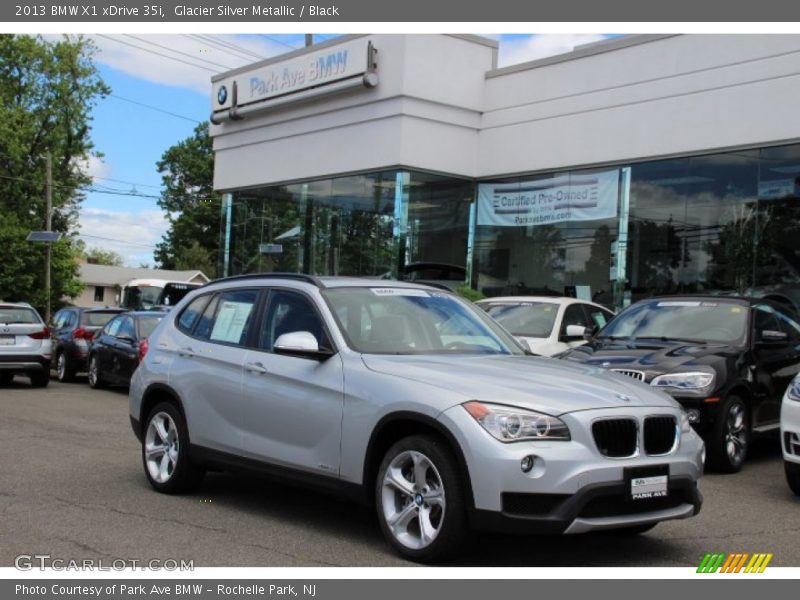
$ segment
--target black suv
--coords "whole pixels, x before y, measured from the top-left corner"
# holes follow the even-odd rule
[[[706,441],[709,466],[723,472],[736,472],[741,468],[752,435],[779,429],[781,399],[790,381],[800,370],[800,325],[794,313],[779,305],[763,299],[709,296],[653,298],[641,301],[625,309],[585,344],[562,354],[559,358],[587,363],[621,373],[667,392],[685,407],[690,422]]]
[[[89,346],[94,334],[116,315],[124,311],[124,309],[112,308],[91,308],[69,307],[60,310],[54,315],[50,326],[52,339],[52,352],[58,379],[62,382],[72,381],[77,373],[86,371]]]

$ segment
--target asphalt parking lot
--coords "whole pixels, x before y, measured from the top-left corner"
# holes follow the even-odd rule
[[[17,554],[45,554],[64,559],[192,559],[197,566],[406,566],[410,564],[394,555],[384,543],[372,511],[348,502],[259,480],[224,474],[210,474],[199,492],[182,498],[153,493],[142,472],[138,444],[129,427],[126,390],[93,391],[83,382],[63,385],[53,381],[47,390],[31,390],[26,379],[18,378],[9,387],[0,387],[0,455],[3,461],[0,487],[0,566],[13,566]],[[702,513],[693,519],[663,523],[645,535],[634,538],[600,535],[553,537],[526,537],[477,534],[456,565],[485,566],[696,566],[706,552],[774,552],[773,566],[800,566],[800,500],[792,495],[785,482],[777,437],[758,443],[743,471],[736,475],[707,475],[700,484],[706,500]]]

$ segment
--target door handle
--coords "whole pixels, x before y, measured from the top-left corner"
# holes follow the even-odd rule
[[[178,352],[180,356],[192,357],[196,355],[195,354],[192,348],[190,347],[179,348]]]
[[[267,367],[264,367],[262,363],[258,362],[252,363],[245,363],[245,369],[249,372],[260,374],[264,374],[268,373]]]

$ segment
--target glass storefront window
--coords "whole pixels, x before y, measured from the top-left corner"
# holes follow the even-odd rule
[[[426,280],[457,287],[466,281],[484,295],[567,295],[590,299],[617,309],[639,299],[657,295],[697,293],[749,294],[773,299],[800,309],[800,144],[643,162],[586,170],[531,175],[480,182],[402,169],[231,192],[223,205],[223,263],[228,274],[277,271]]]
[[[609,305],[613,304],[611,271],[614,267],[612,254],[618,233],[618,209],[621,174],[619,169],[605,169],[600,171],[579,171],[493,182],[482,182],[479,186],[473,269],[477,276],[477,289],[486,296],[515,295],[560,296],[577,296]]]
[[[229,248],[221,263],[228,266],[228,274],[259,272],[302,272],[320,275],[343,275],[392,278],[402,277],[406,271],[425,263],[447,265],[464,275],[472,188],[469,181],[416,172],[400,171],[383,171],[344,177],[238,191],[230,194],[230,210],[224,213],[223,236],[228,236],[222,248]]]

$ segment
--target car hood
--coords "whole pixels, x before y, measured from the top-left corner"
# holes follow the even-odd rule
[[[577,361],[589,365],[613,369],[632,369],[641,370],[649,374],[674,372],[678,369],[703,365],[712,365],[718,358],[734,354],[738,351],[734,347],[724,344],[710,344],[616,340],[610,341],[596,340],[572,350],[566,357],[570,361]]]
[[[598,367],[572,364],[559,360],[526,356],[452,356],[430,355],[406,356],[384,355],[363,355],[364,364],[372,371],[404,378],[455,392],[463,396],[465,401],[473,399],[496,402],[524,407],[554,415],[580,410],[636,406],[678,406],[669,396],[625,376],[612,373]]]

